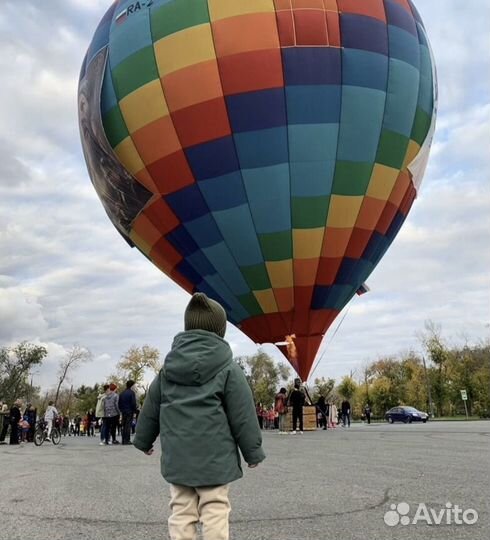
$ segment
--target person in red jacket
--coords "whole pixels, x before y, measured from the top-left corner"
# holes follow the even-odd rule
[[[288,411],[287,406],[287,390],[283,387],[275,397],[274,409],[278,416],[278,430],[280,434],[286,433],[285,428],[285,424],[286,416]]]

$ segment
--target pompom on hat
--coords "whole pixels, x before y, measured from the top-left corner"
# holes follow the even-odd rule
[[[185,326],[185,330],[196,330],[198,329],[216,333],[219,336],[223,338],[226,331],[226,323],[227,321],[225,309],[217,302],[209,298],[203,293],[195,293],[192,297],[185,311],[184,320]]]

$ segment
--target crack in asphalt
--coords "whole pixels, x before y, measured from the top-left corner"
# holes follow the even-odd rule
[[[354,509],[336,512],[312,514],[308,516],[291,516],[281,517],[240,520],[240,519],[230,521],[230,523],[241,523],[264,522],[286,521],[311,520],[332,517],[336,517],[365,512],[366,511],[378,509],[387,503],[390,499],[389,494],[391,487],[385,489],[382,500],[377,503],[365,505],[361,508]]]
[[[389,494],[391,487],[385,489],[382,499],[376,503],[364,505],[363,507],[344,511],[321,513],[316,513],[308,515],[302,515],[249,519],[231,519],[229,524],[258,523],[262,523],[301,521],[312,520],[349,515],[377,509],[386,504],[390,499]],[[42,516],[31,514],[17,512],[15,516],[25,518],[33,518],[40,521],[53,522],[66,522],[90,525],[156,526],[160,526],[168,524],[166,520],[148,521],[97,519],[90,519],[79,517],[70,517]]]

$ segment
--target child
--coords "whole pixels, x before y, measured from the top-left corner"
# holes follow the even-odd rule
[[[46,440],[50,441],[51,434],[54,422],[58,415],[58,412],[54,405],[54,401],[49,401],[44,417],[44,419],[47,423],[48,428],[48,432]]]
[[[28,417],[25,413],[22,419],[19,423],[19,427],[21,428],[21,441],[25,443],[26,442],[27,442],[30,425],[28,419]]]
[[[170,483],[171,499],[170,503],[171,515],[168,522],[171,540],[194,540],[196,536],[196,523],[201,521],[204,540],[229,540],[228,520],[230,509],[228,497],[228,484],[242,476],[238,446],[249,467],[255,467],[265,459],[260,431],[256,417],[252,394],[242,370],[233,360],[232,351],[224,338],[226,327],[226,314],[220,304],[210,299],[204,293],[195,293],[188,305],[185,314],[185,331],[176,335],[172,347],[159,374],[151,384],[137,423],[134,446],[148,455],[152,455],[154,442],[159,434],[162,448],[161,467],[162,476]]]

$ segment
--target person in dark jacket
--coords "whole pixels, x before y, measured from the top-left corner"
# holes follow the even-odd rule
[[[303,432],[303,407],[305,402],[305,398],[304,394],[301,390],[301,383],[300,379],[295,379],[294,388],[290,394],[289,399],[289,404],[292,408],[292,418],[293,426],[292,434],[296,434],[296,430],[299,422],[299,433],[302,434]]]
[[[319,416],[319,426],[324,430],[326,430],[328,426],[328,404],[327,404],[324,396],[320,396],[317,403],[316,408],[318,412]]]
[[[19,422],[22,416],[20,411],[21,405],[21,400],[16,400],[14,404],[10,410],[10,425],[11,429],[10,436],[10,442],[9,440],[10,445],[19,445]]]
[[[85,433],[87,437],[93,436],[95,435],[94,430],[93,423],[95,420],[95,416],[93,410],[88,410],[84,418],[85,429]]]
[[[367,424],[370,424],[371,422],[371,409],[369,405],[370,404],[366,404],[364,408],[364,414]]]
[[[257,419],[260,429],[262,430],[264,426],[263,425],[263,418],[264,410],[262,404],[263,403],[257,403],[255,408],[256,412]]]
[[[80,428],[82,422],[82,418],[77,414],[74,420],[74,436],[80,436],[81,429]]]
[[[344,399],[341,404],[341,409],[342,421],[343,427],[349,427],[350,429],[351,420],[350,415],[351,417],[351,406],[348,400]]]
[[[133,389],[136,381],[130,380],[126,382],[126,389],[119,396],[119,407],[122,417],[122,445],[131,445],[131,428],[132,422],[135,417],[137,410],[136,395]]]
[[[229,540],[229,516],[228,483],[243,477],[238,448],[251,469],[266,459],[262,447],[262,438],[255,411],[253,396],[242,369],[234,360],[229,344],[224,339],[226,324],[226,313],[220,304],[210,299],[204,293],[195,293],[185,311],[185,331],[176,335],[172,347],[159,374],[151,384],[138,419],[133,445],[148,455],[152,454],[154,441],[159,435],[162,449],[161,464],[162,475],[171,485],[169,531],[171,540],[196,538],[196,524],[201,521],[203,540]]]
[[[5,440],[10,424],[10,412],[7,404],[2,402],[0,409],[0,444],[6,444]]]
[[[33,442],[34,438],[34,434],[36,425],[37,415],[37,409],[31,404],[27,404],[26,410],[25,410],[24,414],[27,418],[29,425],[29,429],[27,435],[27,442]]]

